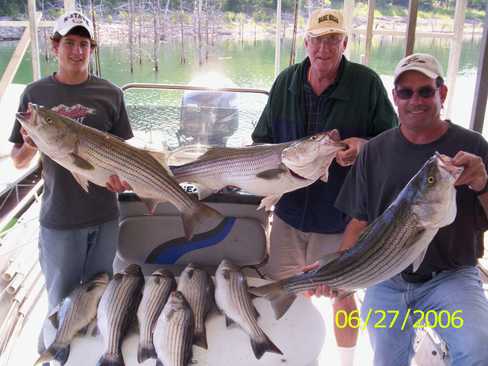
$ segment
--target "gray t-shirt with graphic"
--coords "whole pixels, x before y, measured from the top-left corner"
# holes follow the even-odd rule
[[[86,82],[76,85],[69,85],[58,82],[53,75],[29,84],[22,95],[20,104],[19,111],[25,111],[29,102],[45,106],[71,118],[83,124],[117,136],[123,139],[128,139],[133,136],[127,114],[121,89],[108,81],[91,75]],[[43,178],[45,183],[40,216],[40,222],[42,226],[54,229],[69,229],[89,227],[116,219],[119,214],[116,195],[104,188],[91,183],[87,194],[76,181],[70,172],[42,153]],[[20,123],[16,121],[9,140],[14,143],[22,143],[23,139],[20,133]]]

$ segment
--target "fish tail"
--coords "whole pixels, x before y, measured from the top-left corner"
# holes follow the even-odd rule
[[[276,319],[280,319],[284,315],[295,300],[297,296],[293,293],[289,293],[285,290],[280,282],[275,282],[270,284],[258,287],[250,287],[249,292],[254,295],[265,298],[270,301],[272,307],[275,314]]]
[[[183,212],[182,217],[185,235],[188,240],[192,238],[195,229],[198,223],[206,230],[212,229],[220,223],[224,218],[219,212],[208,206],[195,200],[194,209],[189,212]]]
[[[121,353],[114,354],[112,353],[106,353],[102,355],[97,364],[97,366],[125,366],[125,364]]]
[[[208,349],[208,345],[207,341],[206,332],[204,328],[203,330],[199,331],[194,334],[193,340],[193,344],[200,347],[204,349]]]
[[[150,343],[145,343],[147,344],[139,344],[137,358],[138,362],[141,363],[149,359],[153,359],[157,358],[157,355],[154,347],[155,346]]]
[[[251,339],[251,346],[254,354],[257,359],[261,358],[265,352],[269,352],[283,355],[282,351],[263,333],[263,337],[261,340],[257,341],[253,339]]]
[[[67,361],[69,356],[70,350],[70,345],[63,345],[54,343],[46,350],[42,353],[34,365],[42,364],[54,360],[58,361],[63,366]]]

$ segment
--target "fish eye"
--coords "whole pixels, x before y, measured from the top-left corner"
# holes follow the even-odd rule
[[[48,117],[47,119],[46,117],[46,121],[49,125],[50,124],[54,121],[52,119]]]
[[[427,178],[427,182],[430,184],[436,183],[435,182],[435,180],[434,176],[430,176]]]

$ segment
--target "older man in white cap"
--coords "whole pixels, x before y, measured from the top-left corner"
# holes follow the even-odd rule
[[[279,279],[293,275],[303,270],[305,266],[314,262],[321,256],[337,251],[349,218],[334,207],[334,202],[349,168],[366,140],[398,124],[397,119],[381,80],[375,72],[365,66],[348,61],[343,54],[348,42],[342,15],[338,10],[320,9],[312,12],[307,24],[304,42],[307,56],[303,62],[289,67],[278,76],[272,88],[268,102],[252,135],[255,143],[279,143],[297,139],[323,131],[336,130],[349,148],[338,153],[336,162],[331,166],[328,183],[319,181],[308,187],[284,195],[275,207],[270,235],[270,252],[266,272],[272,279]],[[335,333],[343,366],[352,365],[358,330],[350,327],[341,328],[336,325],[336,314],[357,312],[354,296],[336,299],[333,305]]]
[[[393,94],[400,118],[400,127],[392,129],[371,140],[366,144],[346,180],[336,203],[337,207],[353,218],[348,225],[341,250],[354,245],[363,229],[381,215],[410,179],[436,151],[452,157],[455,165],[464,167],[464,171],[457,181],[457,215],[454,223],[440,229],[430,244],[418,270],[413,271],[412,265],[391,279],[367,289],[361,314],[365,318],[372,313],[367,325],[374,352],[374,364],[378,366],[395,365],[409,365],[413,356],[413,343],[415,336],[414,323],[423,327],[423,319],[447,342],[451,365],[488,365],[488,301],[483,289],[479,272],[476,266],[478,258],[483,255],[483,232],[488,229],[487,213],[488,203],[488,178],[486,167],[488,160],[488,143],[480,134],[463,128],[441,117],[441,110],[447,95],[440,64],[432,55],[418,53],[411,55],[401,60],[396,69]]]
[[[123,191],[127,186],[114,177],[107,184],[107,189],[94,185],[90,186],[90,194],[86,193],[71,173],[46,156],[42,156],[44,187],[40,217],[39,256],[48,294],[49,309],[53,308],[83,280],[87,280],[99,271],[111,273],[118,237],[118,221],[119,214],[115,191]],[[133,137],[127,114],[121,89],[107,81],[89,74],[89,61],[96,44],[92,25],[89,19],[79,12],[70,12],[57,19],[51,38],[53,51],[58,61],[57,71],[51,75],[28,85],[22,95],[19,110],[23,112],[29,109],[29,102],[48,107],[81,123],[126,139]],[[23,167],[31,160],[38,150],[23,128],[16,122],[9,140],[14,143],[11,155],[16,167]]]

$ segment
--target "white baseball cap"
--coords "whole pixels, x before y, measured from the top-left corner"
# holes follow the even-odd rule
[[[311,14],[308,20],[306,28],[306,33],[313,37],[318,37],[327,34],[339,33],[340,34],[346,34],[346,31],[343,18],[342,13],[338,11],[329,9],[315,9]]]
[[[408,56],[402,59],[395,68],[394,75],[395,82],[399,76],[404,72],[412,70],[417,71],[432,79],[436,79],[438,77],[442,77],[443,73],[442,67],[437,59],[433,56],[429,54],[421,53],[416,53]]]
[[[72,29],[76,27],[82,27],[86,29],[91,39],[94,39],[94,30],[91,21],[86,16],[79,12],[75,11],[70,12],[66,13],[58,18],[57,19],[53,30],[53,34],[58,33],[62,36],[65,36]]]

